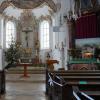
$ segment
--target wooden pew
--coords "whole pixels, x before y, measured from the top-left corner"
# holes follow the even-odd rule
[[[68,84],[74,86],[78,86],[80,90],[86,93],[91,96],[96,97],[96,96],[100,96],[100,72],[99,74],[100,71],[53,71],[47,70],[48,73],[53,73],[54,76],[57,75],[61,77],[59,78],[63,78],[67,83]],[[96,87],[98,88],[95,88]]]
[[[5,93],[6,92],[5,87],[5,71],[3,70],[1,71],[0,72],[0,95]]]
[[[67,82],[63,80],[63,79],[58,76],[53,76],[53,74],[49,73],[48,74],[49,79],[48,84],[48,92],[49,90],[48,94],[49,100],[67,100],[65,99],[70,100],[95,100],[93,99],[89,96],[84,93],[85,92],[80,92],[78,89],[77,93],[75,89],[75,92],[70,84],[67,84]]]
[[[76,99],[75,98],[73,94],[73,90],[71,85],[67,85],[65,81],[64,80],[60,78],[55,76],[54,78],[52,74],[48,74],[49,79],[48,82],[48,99],[51,100],[67,100],[65,99],[70,100],[78,100]]]

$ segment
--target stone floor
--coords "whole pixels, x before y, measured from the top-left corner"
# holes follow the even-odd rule
[[[45,75],[43,74],[32,74],[28,75],[31,77],[26,78],[22,77],[21,78],[22,74],[6,74],[6,94],[1,97],[0,100],[47,100],[47,98],[45,94]]]

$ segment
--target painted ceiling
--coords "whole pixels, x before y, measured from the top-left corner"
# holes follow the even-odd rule
[[[43,16],[50,15],[50,14],[49,10],[50,11],[56,12],[57,10],[57,5],[56,7],[57,0],[5,0],[7,1],[3,0],[0,0],[0,14],[4,13],[5,14],[8,16],[12,16],[16,18],[17,19],[18,19],[23,11],[23,9],[32,9],[32,13],[37,17]]]

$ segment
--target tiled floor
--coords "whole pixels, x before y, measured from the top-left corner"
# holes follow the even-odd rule
[[[21,75],[17,74],[7,74],[6,77],[6,94],[2,96],[2,98],[0,100],[47,100],[45,93],[45,75],[41,74],[30,74],[30,77],[28,78],[23,78],[19,77],[22,75],[20,74]]]

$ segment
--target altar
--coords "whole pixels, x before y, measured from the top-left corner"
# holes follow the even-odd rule
[[[71,70],[95,70],[100,69],[98,68],[100,64],[100,60],[99,62],[95,59],[78,59],[74,60],[68,61],[68,69]]]
[[[17,41],[21,44],[21,48],[22,52],[21,55],[21,59],[25,58],[26,60],[26,58],[29,59],[36,58],[36,56],[39,56],[39,51],[37,55],[37,51],[36,44],[38,40],[38,25],[36,17],[33,15],[31,10],[27,10],[25,9],[21,14],[20,19],[19,17],[18,28],[17,33],[18,31]]]
[[[28,74],[27,66],[28,67],[34,65],[31,63],[20,63],[16,65],[19,66],[24,67],[24,71],[22,76],[20,77],[27,77],[25,78],[30,77]]]
[[[100,68],[99,69],[100,65],[100,60],[98,60],[95,56],[95,52],[94,54],[95,50],[93,52],[89,47],[89,51],[87,48],[85,51],[85,48],[83,52],[81,49],[72,49],[68,50],[69,60],[68,58],[67,65],[69,70],[99,70]]]

